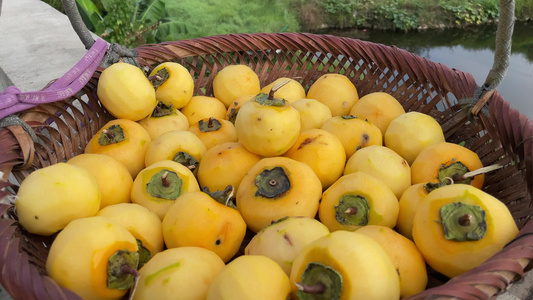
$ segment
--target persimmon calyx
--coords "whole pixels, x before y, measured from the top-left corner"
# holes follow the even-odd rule
[[[194,175],[196,175],[199,164],[199,163],[193,156],[188,153],[183,151],[178,151],[174,156],[172,160],[181,164],[188,168]]]
[[[222,125],[222,123],[218,120],[216,118],[210,117],[207,121],[201,120],[198,123],[200,131],[204,133],[207,132],[217,131],[221,129]]]
[[[481,240],[485,235],[487,231],[486,216],[485,211],[480,206],[467,204],[460,202],[454,202],[442,206],[440,210],[441,223],[443,227],[445,239],[458,242],[469,241],[474,241]]]
[[[344,194],[339,200],[339,204],[335,206],[336,218],[337,222],[341,224],[361,226],[367,225],[369,221],[370,206],[368,201],[365,197],[358,195],[348,194]]]
[[[172,108],[172,105],[168,106],[161,102],[159,102],[155,108],[151,115],[151,117],[155,118],[159,118],[167,116],[174,114],[175,110],[176,109]]]
[[[122,142],[125,138],[125,134],[123,129],[120,125],[114,124],[116,125],[113,125],[108,128],[103,129],[98,139],[98,141],[99,145],[104,146],[112,144]]]
[[[150,251],[144,246],[141,240],[137,239],[136,240],[138,246],[139,260],[139,261],[137,269],[139,269],[147,262],[151,259],[152,255]]]
[[[263,170],[260,174],[256,176],[255,184],[258,188],[254,196],[261,196],[273,199],[281,196],[286,192],[290,190],[291,186],[290,180],[285,171],[282,167],[273,167],[275,168]]]
[[[300,282],[295,283],[297,287],[297,295],[299,299],[306,300],[316,300],[323,299],[334,300],[339,299],[342,291],[343,279],[341,274],[331,267],[317,262],[310,262],[302,274]]]
[[[165,68],[163,68],[159,70],[153,75],[148,77],[148,79],[152,84],[155,90],[156,89],[165,82],[167,81],[170,76],[170,75],[167,69]]]
[[[107,277],[107,284],[108,288],[113,289],[125,290],[130,288],[132,285],[136,276],[138,276],[137,269],[139,261],[139,253],[135,251],[119,250],[110,257],[108,262]]]
[[[286,100],[273,97],[271,99],[270,96],[265,93],[259,93],[255,98],[254,100],[258,103],[263,106],[275,106],[273,107],[280,106],[284,106],[286,101]]]
[[[216,201],[220,203],[235,209],[237,209],[237,208],[233,201],[232,201],[234,197],[234,192],[235,190],[233,185],[228,185],[224,190],[210,191],[208,186],[203,187],[203,191]]]
[[[152,177],[146,186],[146,190],[151,196],[168,200],[174,200],[178,198],[181,193],[181,189],[183,182],[176,172],[167,169],[163,169],[152,176]]]

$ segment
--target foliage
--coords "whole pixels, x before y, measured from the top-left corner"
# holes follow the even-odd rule
[[[371,27],[385,29],[392,29],[406,31],[416,29],[419,25],[418,17],[420,9],[420,5],[414,4],[410,1],[392,0],[383,1],[367,0],[318,0],[318,5],[323,8],[330,22],[334,22],[334,27]]]
[[[463,27],[491,23],[498,19],[499,11],[499,0],[470,1],[466,0],[263,0],[259,1],[237,0],[179,0],[76,0],[82,16],[89,29],[108,40],[133,47],[141,43],[155,43],[171,40],[185,39],[218,34],[238,33],[295,31],[317,31],[322,28],[364,28],[409,31],[421,28]],[[531,20],[533,16],[533,0],[516,0],[516,16],[518,20]],[[62,12],[61,0],[43,0],[58,9]]]
[[[158,28],[164,20],[163,17],[165,13],[165,3],[161,0],[99,0],[95,1],[87,0],[76,0],[81,15],[87,27],[106,40],[111,43],[116,43],[133,47],[148,42],[153,42],[158,33]]]
[[[459,25],[479,25],[485,23],[490,20],[496,20],[499,15],[499,2],[496,0],[484,0],[477,2],[465,2],[453,0],[440,1],[440,6],[446,11],[451,12],[451,15],[455,17],[455,23]]]
[[[145,43],[153,43],[220,34],[254,32],[277,32],[290,30],[295,31],[299,30],[298,22],[295,16],[289,13],[287,9],[288,1],[272,0],[249,2],[245,0],[209,0],[205,1],[189,0],[176,1],[170,0],[76,0],[81,14],[88,28],[108,41],[133,47]]]

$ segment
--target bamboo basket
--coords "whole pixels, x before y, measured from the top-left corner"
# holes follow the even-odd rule
[[[396,47],[336,36],[299,33],[260,33],[221,35],[136,47],[139,63],[148,70],[165,61],[177,62],[188,68],[195,81],[195,95],[213,95],[212,80],[218,71],[229,64],[242,64],[250,66],[258,75],[263,86],[280,77],[298,78],[306,89],[321,75],[331,72],[346,74],[357,88],[360,97],[373,92],[387,92],[400,101],[406,111],[417,111],[433,116],[442,126],[447,141],[457,143],[463,142],[466,147],[476,152],[485,166],[498,163],[505,167],[486,175],[484,190],[499,199],[507,205],[521,231],[517,237],[500,252],[479,267],[451,280],[430,270],[428,289],[410,299],[490,299],[524,276],[533,265],[533,221],[531,223],[533,186],[533,122],[515,109],[496,91],[488,98],[488,113],[470,114],[470,110],[459,104],[459,100],[473,97],[477,85],[472,75],[423,58]],[[12,196],[16,194],[18,184],[33,171],[68,159],[83,152],[85,146],[94,133],[113,117],[103,107],[95,94],[101,68],[94,73],[89,82],[76,96],[49,104],[44,104],[16,114],[42,140],[36,143],[22,126],[14,125],[0,129],[0,169],[5,175],[1,182],[2,196]],[[45,264],[48,250],[54,237],[42,237],[30,234],[17,222],[16,211],[8,200],[0,205],[0,282],[14,299],[80,299],[74,293],[57,285],[46,273]]]

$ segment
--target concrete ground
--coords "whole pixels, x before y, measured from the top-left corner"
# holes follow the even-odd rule
[[[0,16],[0,92],[8,86],[13,85],[24,91],[33,91],[41,89],[50,81],[60,77],[79,61],[86,52],[84,46],[73,30],[67,17],[40,0],[0,0],[1,5]],[[520,300],[533,299],[531,292],[533,285],[533,272],[529,272],[528,276],[522,281],[511,286],[508,291],[497,297],[498,300]],[[12,299],[0,286],[0,300]]]

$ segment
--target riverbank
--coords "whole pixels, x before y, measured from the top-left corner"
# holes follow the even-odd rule
[[[497,22],[499,15],[499,0],[470,1],[462,0],[446,0],[442,1],[428,0],[400,0],[378,1],[356,0],[312,0],[299,7],[294,5],[293,8],[299,10],[301,30],[312,32],[329,28],[343,29],[348,28],[363,28],[377,30],[408,31],[428,29],[461,28],[472,26],[478,26]],[[533,20],[533,0],[516,0],[515,5],[515,17],[518,22],[527,22]]]

